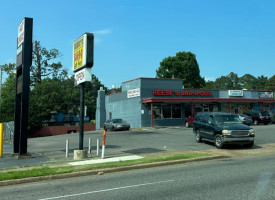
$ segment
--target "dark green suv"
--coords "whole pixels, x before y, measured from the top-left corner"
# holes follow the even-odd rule
[[[195,133],[195,137],[197,142],[202,142],[203,139],[209,141],[214,142],[215,146],[220,149],[226,144],[242,144],[248,147],[253,147],[254,143],[255,134],[253,128],[243,124],[237,115],[229,113],[219,112],[199,112],[195,117],[193,124],[193,132]]]

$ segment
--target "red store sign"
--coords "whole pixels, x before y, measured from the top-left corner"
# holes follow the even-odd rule
[[[212,95],[211,91],[200,91],[194,90],[196,91],[188,90],[179,90],[181,91],[175,90],[153,90],[152,92],[153,96],[212,96]]]

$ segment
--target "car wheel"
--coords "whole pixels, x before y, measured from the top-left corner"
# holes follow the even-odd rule
[[[259,125],[259,121],[258,120],[254,120],[253,123],[255,125]]]
[[[196,130],[195,135],[196,142],[201,143],[202,142],[202,138],[199,130]]]
[[[264,125],[267,125],[269,123],[264,123]]]
[[[107,131],[107,129],[104,125],[103,129],[106,131]]]
[[[187,121],[185,124],[186,128],[190,127],[189,123]]]
[[[220,135],[216,135],[214,140],[215,146],[219,149],[221,149],[223,147],[223,143]]]

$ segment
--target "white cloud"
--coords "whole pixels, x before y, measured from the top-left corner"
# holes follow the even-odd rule
[[[105,28],[107,29],[96,30],[91,32],[95,35],[97,35],[95,38],[95,44],[98,44],[102,42],[103,40],[99,37],[105,35],[113,33],[111,32],[113,31],[109,28]]]
[[[91,32],[98,35],[104,35],[112,33],[111,29],[109,28],[106,29],[98,30]]]

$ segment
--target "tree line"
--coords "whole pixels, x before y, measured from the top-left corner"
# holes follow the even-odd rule
[[[174,56],[170,56],[163,59],[160,65],[156,71],[156,78],[175,78],[183,80],[183,86],[186,88],[197,88],[214,89],[224,89],[239,90],[243,89],[252,90],[275,90],[275,74],[269,78],[262,75],[257,77],[255,77],[248,73],[240,77],[236,73],[232,72],[225,76],[218,77],[216,80],[212,81],[210,80],[206,81],[200,74],[200,69],[194,53],[188,52],[179,52]]]
[[[38,40],[33,43],[33,56],[32,54],[33,64],[30,69],[30,85],[29,108],[29,130],[32,131],[42,127],[44,121],[50,120],[52,114],[60,112],[64,114],[68,114],[72,113],[76,115],[79,113],[80,97],[80,88],[73,85],[75,84],[74,76],[69,76],[67,71],[58,59],[62,54],[56,49],[47,50],[44,46],[43,48]],[[2,86],[0,108],[0,122],[14,121],[15,92],[16,75],[14,72],[17,66],[13,63],[9,63],[0,66],[3,72],[7,74],[7,77]],[[91,118],[95,118],[97,92],[102,86],[108,94],[108,90],[98,79],[95,75],[92,75],[92,82],[87,82],[85,85],[85,106],[87,106],[87,115]]]

